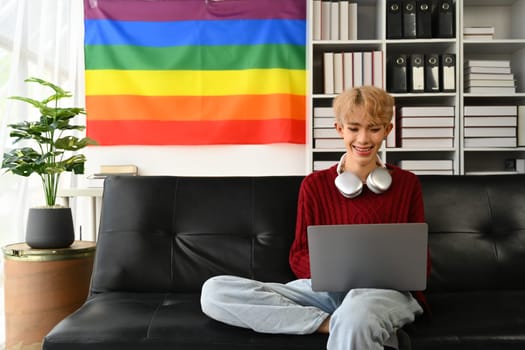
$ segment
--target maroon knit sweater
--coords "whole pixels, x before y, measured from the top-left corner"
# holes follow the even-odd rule
[[[423,200],[421,187],[418,177],[412,173],[391,165],[387,166],[391,173],[392,183],[390,187],[385,193],[379,194],[374,193],[364,186],[363,191],[358,197],[351,199],[346,198],[339,192],[334,183],[337,173],[337,164],[328,169],[312,173],[304,179],[299,192],[298,207],[295,239],[291,247],[289,259],[290,265],[297,278],[310,278],[310,270],[307,237],[307,226],[312,225],[335,224],[397,223],[408,222],[425,222]],[[429,311],[423,293],[415,292],[415,296],[425,309]],[[427,273],[429,277],[431,265],[429,256],[427,267]]]

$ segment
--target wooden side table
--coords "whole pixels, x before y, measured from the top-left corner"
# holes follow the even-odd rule
[[[41,349],[43,337],[61,320],[81,306],[86,299],[88,295],[96,242],[84,241],[75,241],[69,248],[59,249],[32,249],[24,243],[11,244],[3,247],[4,261],[4,281],[6,336],[6,350]]]

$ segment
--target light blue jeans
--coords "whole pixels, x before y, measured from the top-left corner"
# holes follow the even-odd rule
[[[424,311],[410,293],[383,289],[353,289],[346,293],[314,292],[309,279],[299,279],[286,284],[261,282],[236,276],[216,276],[206,281],[202,287],[201,306],[204,313],[214,319],[230,325],[251,329],[263,333],[300,334],[314,333],[326,318],[330,316],[330,332],[327,345],[328,350],[382,350],[384,345],[397,348],[396,331],[406,324],[414,321],[416,315],[420,314]]]

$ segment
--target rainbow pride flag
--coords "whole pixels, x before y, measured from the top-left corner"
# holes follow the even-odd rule
[[[85,24],[85,62],[87,135],[103,145],[171,145],[305,143],[306,119],[306,0],[84,0]]]

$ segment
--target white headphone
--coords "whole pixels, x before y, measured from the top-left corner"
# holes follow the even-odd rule
[[[335,185],[344,197],[349,198],[354,198],[362,193],[363,184],[360,178],[351,172],[341,170],[346,156],[346,152],[341,158],[337,166],[337,171],[338,175],[335,180]],[[377,194],[381,194],[388,190],[392,182],[391,176],[385,165],[381,161],[378,156],[378,163],[380,166],[372,171],[367,177],[366,182],[367,187],[373,192]]]

